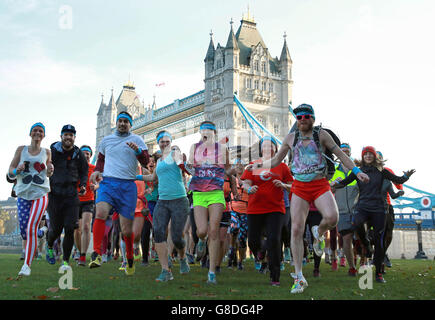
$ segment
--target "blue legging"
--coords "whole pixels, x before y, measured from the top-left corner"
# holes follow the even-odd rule
[[[237,239],[239,243],[239,247],[242,248],[246,248],[247,244],[248,223],[248,219],[246,214],[243,214],[232,211],[231,214],[231,218],[230,233],[233,235],[237,235]]]

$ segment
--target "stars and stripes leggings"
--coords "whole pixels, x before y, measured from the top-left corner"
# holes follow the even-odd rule
[[[30,266],[32,262],[37,249],[37,237],[38,227],[48,204],[48,198],[47,194],[42,197],[38,199],[32,200],[26,200],[22,198],[18,198],[17,201],[18,212],[21,234],[22,238],[27,241],[25,252],[25,261],[24,263]]]

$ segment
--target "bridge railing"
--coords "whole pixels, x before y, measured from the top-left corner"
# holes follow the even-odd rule
[[[397,229],[412,230],[416,230],[417,228],[416,217],[420,217],[419,216],[418,214],[408,213],[395,213],[395,219],[394,228]],[[434,219],[421,219],[422,222],[421,225],[422,230],[435,230],[435,223]]]

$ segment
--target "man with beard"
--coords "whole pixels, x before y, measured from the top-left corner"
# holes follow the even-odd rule
[[[137,162],[139,161],[141,165],[145,167],[149,160],[149,156],[147,148],[142,138],[137,135],[130,132],[133,122],[131,115],[127,112],[123,111],[118,114],[116,124],[116,132],[105,137],[100,143],[97,164],[94,172],[90,177],[91,184],[99,184],[96,201],[96,215],[93,227],[93,252],[91,256],[90,268],[100,267],[102,262],[101,255],[101,246],[104,235],[106,219],[113,208],[119,215],[121,231],[126,245],[126,252],[128,264],[125,269],[125,273],[129,276],[133,275],[135,271],[133,263],[134,259],[133,252],[133,243],[134,239],[133,224],[137,200],[137,188],[135,183],[136,177]]]
[[[326,177],[327,166],[324,154],[326,148],[337,156],[339,160],[357,176],[360,181],[367,182],[368,176],[359,170],[352,161],[337,145],[329,133],[319,127],[313,127],[315,120],[313,106],[306,104],[302,104],[294,110],[297,120],[297,130],[286,136],[277,154],[270,160],[252,165],[251,170],[261,167],[270,168],[278,166],[290,150],[292,155],[291,170],[295,179],[291,189],[292,196],[291,203],[291,219],[292,223],[291,238],[291,245],[295,268],[294,283],[290,293],[301,293],[309,285],[302,274],[303,246],[303,235],[305,223],[309,210],[310,201],[314,203],[322,216],[320,226],[313,226],[312,231],[314,239],[313,247],[319,257],[323,254],[322,244],[324,239],[324,232],[335,227],[338,221],[338,208]],[[318,148],[314,135],[318,136],[320,148]]]
[[[52,163],[54,166],[54,173],[50,178],[50,183],[51,191],[49,195],[48,210],[50,221],[50,225],[47,244],[48,246],[47,259],[50,264],[55,264],[56,259],[53,250],[53,245],[55,241],[61,234],[63,228],[65,233],[63,241],[63,264],[62,268],[66,270],[70,267],[68,263],[74,242],[74,230],[78,221],[79,209],[79,196],[85,195],[88,176],[88,163],[83,153],[78,147],[74,145],[76,134],[75,127],[69,124],[64,126],[61,131],[61,141],[53,143],[50,148],[52,156]],[[80,192],[76,189],[78,185]]]

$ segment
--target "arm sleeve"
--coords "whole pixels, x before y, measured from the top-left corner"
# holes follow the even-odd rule
[[[400,177],[393,174],[389,171],[385,169],[383,169],[382,173],[384,178],[393,182],[394,183],[398,184],[402,184],[406,182],[410,178],[408,178],[404,176]]]
[[[99,153],[98,156],[96,165],[94,171],[104,172],[105,157],[102,153]]]
[[[336,190],[337,189],[343,188],[352,182],[356,179],[357,179],[356,175],[352,172],[352,173],[348,175],[345,179],[341,181],[337,184],[335,186]]]
[[[395,199],[399,197],[400,196],[399,192],[395,192],[391,182],[390,181],[387,191],[392,199]]]

